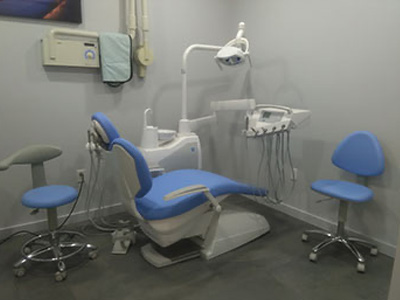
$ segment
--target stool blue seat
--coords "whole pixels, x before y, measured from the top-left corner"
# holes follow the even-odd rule
[[[79,193],[75,188],[64,185],[48,185],[45,174],[44,163],[61,155],[62,151],[59,147],[48,145],[32,145],[17,151],[6,158],[0,161],[0,171],[4,171],[15,165],[30,165],[31,169],[33,188],[24,194],[22,198],[22,204],[27,207],[34,209],[32,213],[36,213],[41,209],[45,209],[47,213],[48,232],[36,235],[24,243],[21,250],[22,258],[17,261],[14,265],[14,273],[16,277],[21,277],[25,275],[27,268],[28,262],[49,263],[56,263],[57,270],[55,274],[55,281],[63,281],[67,275],[65,260],[83,251],[87,251],[89,258],[93,259],[97,257],[97,247],[88,243],[85,236],[81,233],[77,231],[63,230],[63,227],[69,219],[78,200]],[[74,202],[71,212],[59,226],[58,224],[57,207]]]
[[[357,272],[365,272],[365,260],[355,245],[358,244],[370,248],[371,255],[377,255],[378,251],[377,247],[368,241],[353,237],[348,237],[345,231],[345,227],[349,203],[363,203],[372,200],[374,194],[372,190],[366,186],[361,184],[346,181],[336,180],[319,180],[312,183],[311,188],[315,191],[331,198],[338,199],[340,203],[337,230],[335,234],[318,230],[308,230],[303,233],[302,240],[307,241],[310,234],[317,235],[321,235],[327,238],[312,249],[308,259],[314,262],[317,260],[317,254],[326,247],[335,243],[341,243],[356,257],[358,262],[357,267]],[[365,184],[367,177],[381,175],[384,170],[384,157],[382,149],[378,140],[371,132],[365,131],[356,131],[346,137],[337,147],[332,156],[332,163],[342,169],[356,175],[360,178],[364,179]]]
[[[36,209],[37,208],[43,209],[44,208],[53,208],[65,205],[70,203],[76,200],[78,196],[78,191],[74,188],[69,186],[61,185],[49,185],[33,189],[25,193],[22,198],[22,204],[27,207]]]
[[[369,201],[373,198],[373,194],[372,190],[362,185],[350,182],[337,180],[319,180],[311,184],[311,188],[315,191],[331,197],[341,199],[346,201],[355,202],[364,202]]]

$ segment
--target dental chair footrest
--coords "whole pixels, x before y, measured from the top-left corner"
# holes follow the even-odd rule
[[[190,240],[186,239],[177,243],[165,248],[163,248],[152,243],[147,244],[141,248],[141,254],[149,263],[158,268],[164,267],[191,259],[195,258],[200,256],[200,246],[199,246]]]

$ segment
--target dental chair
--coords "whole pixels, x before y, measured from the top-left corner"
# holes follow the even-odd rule
[[[110,157],[114,162],[117,181],[120,185],[123,196],[124,203],[128,210],[138,221],[141,229],[153,242],[146,245],[141,248],[142,255],[148,262],[157,267],[162,267],[200,256],[207,260],[232,250],[253,240],[268,232],[270,227],[266,219],[261,215],[244,210],[239,207],[231,207],[220,203],[231,194],[241,194],[265,196],[267,192],[229,179],[225,177],[205,171],[188,169],[169,172],[152,179],[149,168],[141,152],[127,140],[117,137],[110,143],[111,139],[117,136],[115,126],[110,127],[111,122],[103,113],[98,113],[92,116],[92,131],[96,136],[93,140],[101,138],[98,132],[103,132],[109,142],[101,142],[107,149],[111,150]]]
[[[384,169],[384,157],[382,149],[378,140],[375,135],[367,131],[356,131],[346,137],[337,147],[332,156],[332,163],[338,167],[357,176],[363,184],[356,183],[338,180],[320,180],[313,182],[311,186],[312,190],[329,197],[339,200],[339,208],[338,221],[336,233],[332,233],[319,230],[308,230],[303,233],[302,238],[304,242],[308,241],[310,235],[322,236],[327,238],[313,248],[309,256],[310,261],[316,262],[318,258],[318,254],[327,247],[336,243],[344,245],[357,259],[357,271],[361,273],[365,273],[365,259],[356,246],[358,244],[370,249],[370,254],[374,256],[378,255],[378,248],[371,242],[355,237],[349,237],[345,230],[348,208],[350,203],[358,204],[367,202],[373,199],[374,194],[372,190],[366,186],[367,178],[373,176],[377,176],[383,173]]]
[[[22,258],[14,264],[14,273],[16,277],[21,277],[25,275],[27,266],[29,262],[43,263],[56,263],[57,269],[55,276],[55,281],[61,281],[65,279],[67,275],[67,271],[65,261],[83,251],[87,251],[89,258],[94,260],[97,256],[97,247],[86,242],[86,237],[79,232],[68,230],[61,230],[68,219],[64,219],[62,224],[58,226],[57,208],[72,203],[76,202],[79,195],[77,190],[73,187],[62,185],[47,185],[44,166],[44,162],[54,159],[62,154],[61,149],[57,147],[48,145],[33,145],[24,148],[16,152],[0,162],[0,171],[4,171],[15,165],[31,165],[31,171],[33,188],[24,194],[22,198],[22,204],[26,207],[33,209],[32,214],[36,214],[41,209],[46,209],[47,213],[48,229],[47,233],[39,234],[25,242],[21,249]]]

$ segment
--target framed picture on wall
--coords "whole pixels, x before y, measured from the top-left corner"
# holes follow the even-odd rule
[[[82,23],[81,0],[0,0],[0,15],[28,18],[47,20],[64,21],[62,22]]]

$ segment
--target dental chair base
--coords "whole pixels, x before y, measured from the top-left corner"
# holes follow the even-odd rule
[[[209,216],[205,218],[204,214],[198,218],[200,220],[209,220],[202,229],[206,232],[202,236],[198,231],[199,237],[194,237],[189,239],[193,244],[186,243],[182,245],[186,251],[177,251],[173,244],[170,253],[166,254],[169,247],[158,251],[159,247],[148,244],[141,248],[141,252],[143,256],[149,263],[158,268],[165,267],[180,262],[201,256],[204,259],[209,260],[213,258],[235,249],[269,232],[270,226],[267,220],[261,215],[243,210],[237,207],[230,207],[228,206],[223,208],[222,213],[214,212],[208,212]],[[193,227],[199,231],[199,224],[197,218],[193,218]],[[182,230],[188,229],[186,226],[177,231],[176,235],[182,235]],[[193,231],[186,233],[187,236],[193,236]],[[145,228],[149,227],[142,227],[147,235],[149,235]],[[157,244],[162,244],[158,238]]]

